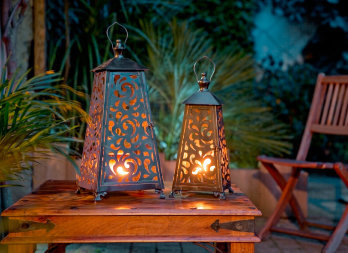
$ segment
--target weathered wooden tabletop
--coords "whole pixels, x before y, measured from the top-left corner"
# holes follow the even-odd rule
[[[180,241],[193,242],[228,242],[240,244],[252,244],[260,239],[254,235],[254,217],[262,214],[252,203],[237,187],[233,186],[234,193],[227,194],[227,200],[219,200],[211,194],[183,193],[182,198],[167,199],[160,199],[154,190],[110,193],[101,201],[95,202],[93,196],[88,193],[75,194],[76,186],[74,181],[47,181],[37,190],[21,199],[5,211],[1,215],[8,218],[9,234],[2,242],[8,244],[62,243],[115,242],[176,242]],[[165,191],[168,197],[169,191]]]

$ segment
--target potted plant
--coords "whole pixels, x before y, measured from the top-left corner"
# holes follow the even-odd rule
[[[65,94],[67,91],[76,92],[68,86],[61,83],[60,75],[56,74],[51,71],[41,75],[35,76],[26,80],[26,77],[29,71],[20,76],[13,75],[9,80],[6,76],[6,70],[4,66],[1,71],[0,88],[0,176],[1,187],[17,185],[20,185],[25,177],[31,182],[31,173],[27,174],[21,173],[24,171],[29,171],[35,163],[45,160],[50,159],[52,155],[61,154],[74,163],[70,156],[72,154],[67,145],[61,145],[68,143],[76,142],[81,140],[69,137],[71,133],[78,125],[73,121],[75,117],[87,119],[87,115],[85,111],[81,109],[80,104],[73,100],[65,100]],[[75,165],[77,172],[79,172],[77,166]]]

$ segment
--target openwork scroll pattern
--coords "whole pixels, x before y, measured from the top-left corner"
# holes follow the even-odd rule
[[[217,179],[216,152],[216,143],[213,142],[215,138],[213,116],[213,108],[202,106],[188,106],[185,117],[185,121],[183,127],[184,131],[183,142],[181,148],[181,160],[177,172],[177,179],[179,184],[205,184],[203,185],[215,184]]]
[[[83,182],[92,187],[85,187],[91,189],[96,189],[98,183],[96,182],[99,164],[101,145],[102,126],[104,107],[104,100],[105,78],[105,72],[99,72],[95,74],[89,112],[91,119],[87,127],[81,164],[81,176],[78,176],[78,180]]]
[[[108,106],[108,111],[106,117],[106,129],[104,151],[104,172],[103,179],[106,184],[123,183],[150,182],[158,182],[159,178],[157,160],[157,155],[155,152],[155,142],[153,130],[151,122],[148,102],[144,84],[139,73],[129,72],[131,73],[112,73],[110,76],[110,82],[109,93],[107,102]]]
[[[229,166],[229,157],[225,135],[223,119],[222,106],[218,106],[220,107],[217,107],[218,125],[218,129],[219,147],[221,154],[220,164],[222,172],[222,176],[223,188],[226,189],[230,187],[231,185],[230,175]]]

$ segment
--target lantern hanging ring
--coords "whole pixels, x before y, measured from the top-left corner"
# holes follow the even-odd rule
[[[125,30],[126,34],[126,38],[124,42],[124,45],[126,45],[126,42],[128,38],[128,30],[122,25],[116,21],[108,27],[106,31],[106,33],[107,37],[110,42],[112,46],[113,49],[114,47],[113,43],[109,36],[109,30],[112,26],[116,24],[120,26]]]
[[[199,81],[196,71],[196,64],[200,61],[204,59],[208,59],[213,65],[213,70],[209,80],[210,82],[215,72],[216,66],[214,62],[207,56],[203,56],[197,60],[194,64],[193,68],[194,72],[197,82],[199,82]]]

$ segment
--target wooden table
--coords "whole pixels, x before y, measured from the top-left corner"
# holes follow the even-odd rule
[[[1,244],[8,244],[9,252],[33,252],[36,243],[52,243],[56,244],[79,243],[150,242],[228,242],[226,252],[254,252],[254,243],[260,241],[254,232],[254,217],[262,214],[252,203],[237,187],[233,186],[234,194],[226,194],[227,200],[220,200],[209,194],[202,194],[184,193],[182,197],[173,199],[167,198],[163,200],[153,190],[147,191],[119,192],[108,194],[102,201],[94,202],[94,197],[88,193],[76,194],[75,181],[47,181],[37,190],[21,199],[0,215],[8,218],[9,234],[2,240]]]

